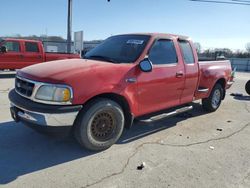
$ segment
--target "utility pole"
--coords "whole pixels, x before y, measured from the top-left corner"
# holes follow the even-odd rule
[[[74,0],[68,0],[68,11],[67,26],[67,53],[70,53],[71,51],[72,35],[72,1]],[[110,2],[110,0],[106,0],[109,2]]]
[[[71,46],[72,38],[71,40],[72,36],[71,38],[72,32],[72,0],[68,0],[68,15],[67,30],[67,53],[71,53]]]

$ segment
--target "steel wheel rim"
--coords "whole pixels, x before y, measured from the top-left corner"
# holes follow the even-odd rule
[[[113,136],[115,132],[116,127],[115,116],[113,112],[109,110],[103,110],[95,114],[95,115],[91,124],[90,130],[92,135],[95,140],[100,141],[106,141],[110,140]]]
[[[219,106],[221,98],[221,93],[219,89],[215,90],[215,91],[212,98],[212,104],[213,108],[217,108]]]

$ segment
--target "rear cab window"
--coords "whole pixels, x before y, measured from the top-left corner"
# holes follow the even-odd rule
[[[28,52],[38,53],[39,52],[38,43],[34,42],[25,42],[25,51]]]
[[[158,39],[153,45],[150,50],[149,54],[149,58],[152,63],[152,64],[157,65],[176,64],[178,63],[178,60],[176,51],[173,40],[168,39]]]
[[[184,61],[185,64],[194,64],[195,62],[193,51],[191,46],[189,42],[184,40],[179,40],[178,42],[181,49],[182,54]]]

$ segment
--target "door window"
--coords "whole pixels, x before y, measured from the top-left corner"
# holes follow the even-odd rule
[[[26,52],[39,52],[38,44],[34,42],[25,42],[25,48]]]
[[[5,43],[2,45],[6,47],[8,52],[20,52],[20,47],[19,42],[11,41],[5,41],[7,42],[3,42]]]
[[[185,63],[188,64],[194,64],[195,62],[193,54],[193,51],[189,42],[187,41],[181,41],[180,39],[179,44],[181,48],[182,52],[182,53],[184,60]]]
[[[177,56],[173,41],[172,40],[164,39],[160,39],[155,42],[152,47],[149,54],[149,58],[152,63],[153,64],[157,65],[166,64],[171,64],[179,62]]]

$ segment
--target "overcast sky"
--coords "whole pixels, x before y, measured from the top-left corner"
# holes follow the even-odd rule
[[[158,32],[180,34],[189,36],[196,42],[200,42],[203,48],[220,47],[225,47],[233,49],[245,49],[245,44],[250,41],[250,6],[200,3],[184,0],[113,0],[109,3],[105,0],[73,0],[73,31],[84,30],[84,40],[103,39],[112,35],[123,33],[144,32]],[[0,9],[0,36],[19,34],[24,35],[39,35],[43,34],[54,35],[58,35],[66,38],[67,29],[67,0],[1,0]]]

